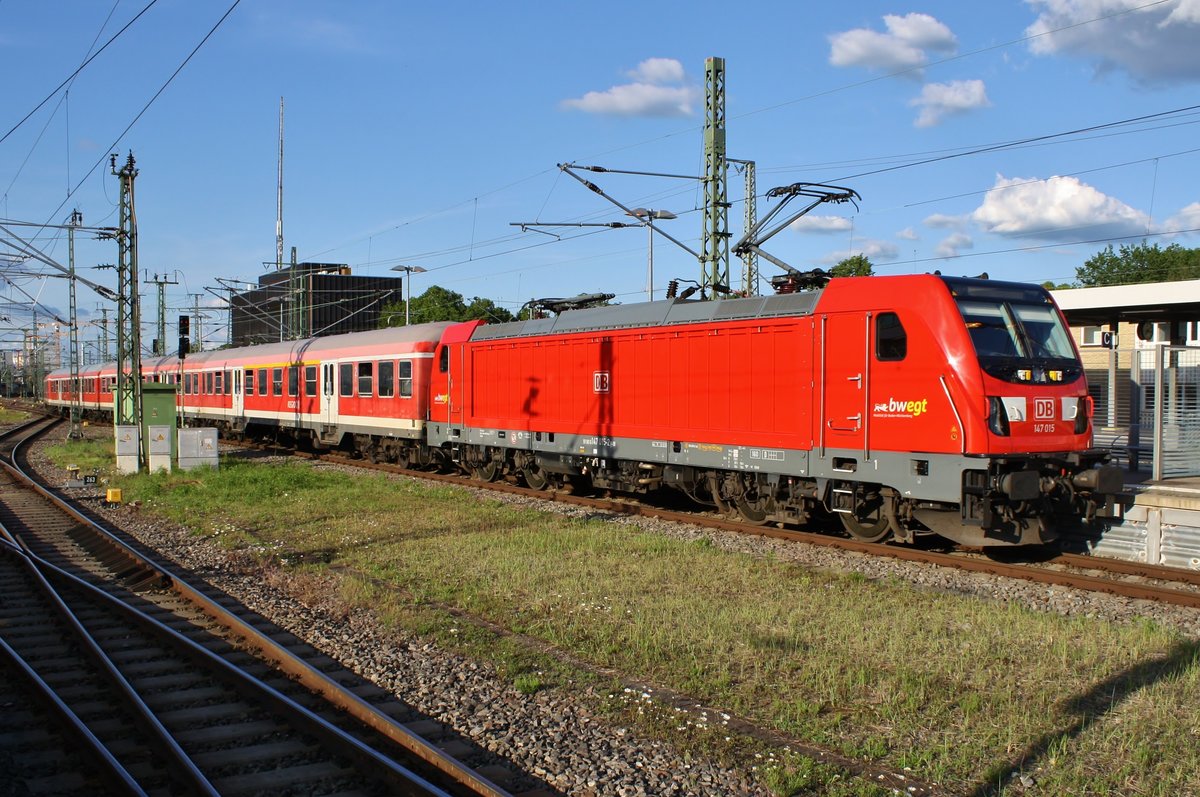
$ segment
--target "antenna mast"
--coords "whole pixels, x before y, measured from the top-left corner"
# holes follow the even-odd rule
[[[277,203],[276,235],[277,253],[276,264],[277,270],[282,270],[284,253],[283,232],[283,170],[284,148],[284,99],[281,95],[279,109],[279,139],[278,162]]]

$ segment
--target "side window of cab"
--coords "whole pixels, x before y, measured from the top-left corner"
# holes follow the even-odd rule
[[[906,332],[897,314],[893,312],[883,312],[876,317],[875,328],[875,347],[876,359],[880,361],[901,361],[905,359],[907,354],[907,337]]]

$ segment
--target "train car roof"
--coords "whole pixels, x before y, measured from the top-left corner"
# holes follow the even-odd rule
[[[409,350],[416,351],[423,346],[430,350],[440,341],[443,331],[458,322],[434,322],[429,323],[320,337],[198,352],[188,355],[185,362],[193,366],[215,363],[250,361],[261,362],[295,362],[310,356],[337,352],[358,353],[364,350],[383,349],[406,344]],[[142,357],[143,372],[164,368],[177,370],[180,360],[175,356]],[[81,372],[111,371],[115,369],[115,361],[81,367]],[[61,368],[49,373],[46,378],[69,378],[69,369]]]
[[[708,301],[671,299],[627,305],[616,305],[567,311],[555,317],[479,326],[470,339],[474,341],[624,328],[661,326],[811,314],[821,294],[820,290],[799,293]]]

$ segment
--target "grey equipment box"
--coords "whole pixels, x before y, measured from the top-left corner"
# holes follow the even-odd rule
[[[179,454],[178,465],[181,470],[187,470],[199,467],[219,468],[218,445],[218,434],[216,428],[185,428],[179,430],[178,437]]]

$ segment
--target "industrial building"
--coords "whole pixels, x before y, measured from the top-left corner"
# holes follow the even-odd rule
[[[402,277],[352,276],[349,265],[303,262],[272,271],[259,278],[257,287],[231,296],[232,345],[239,346],[376,329],[385,305],[402,301]]]

